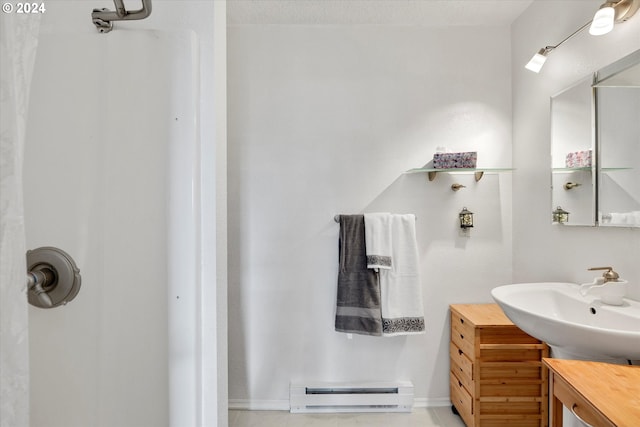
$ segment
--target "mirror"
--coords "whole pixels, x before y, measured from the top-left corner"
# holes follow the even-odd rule
[[[595,225],[596,192],[595,185],[594,147],[593,116],[594,116],[592,78],[588,76],[551,98],[552,196],[552,211],[560,207],[569,214],[567,221],[561,223],[565,225],[576,225],[591,226]]]
[[[640,227],[640,50],[597,72],[595,82],[596,118],[596,131],[599,153],[597,201],[598,199],[598,222],[599,226],[618,227]]]
[[[620,227],[640,227],[640,50],[598,71],[551,98],[552,198],[552,211],[560,207],[569,214],[565,225]]]

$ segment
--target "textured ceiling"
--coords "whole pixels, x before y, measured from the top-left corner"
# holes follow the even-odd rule
[[[277,24],[282,25],[413,25],[438,26],[508,26],[535,0],[227,0],[227,25]]]

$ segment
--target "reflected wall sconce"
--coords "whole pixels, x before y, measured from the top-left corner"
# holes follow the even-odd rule
[[[464,230],[466,230],[470,228],[473,228],[473,212],[469,211],[465,206],[459,214],[460,227]]]
[[[569,219],[569,212],[568,212],[564,210],[559,206],[552,212],[553,223],[557,223],[562,224],[567,223]]]
[[[640,8],[640,0],[620,0],[616,1],[607,1],[601,5],[595,14],[593,19],[582,26],[559,43],[553,46],[546,46],[538,51],[525,66],[525,68],[538,74],[547,60],[548,54],[573,37],[585,28],[590,25],[589,33],[592,35],[602,35],[611,31],[616,23],[621,23],[631,18]]]

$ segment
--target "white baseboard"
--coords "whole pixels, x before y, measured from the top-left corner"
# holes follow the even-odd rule
[[[289,411],[290,407],[289,400],[258,400],[236,399],[229,399],[228,405],[230,410],[245,410],[268,411]],[[451,406],[451,402],[448,396],[443,398],[414,398],[414,408],[423,408],[438,407]]]

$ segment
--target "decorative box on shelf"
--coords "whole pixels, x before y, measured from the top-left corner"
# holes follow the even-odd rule
[[[477,159],[477,152],[458,152],[456,153],[435,153],[433,157],[433,167],[436,169],[446,169],[463,168],[467,169],[476,167]]]
[[[584,150],[582,151],[571,152],[566,155],[565,164],[566,168],[573,168],[592,167],[592,150]]]

